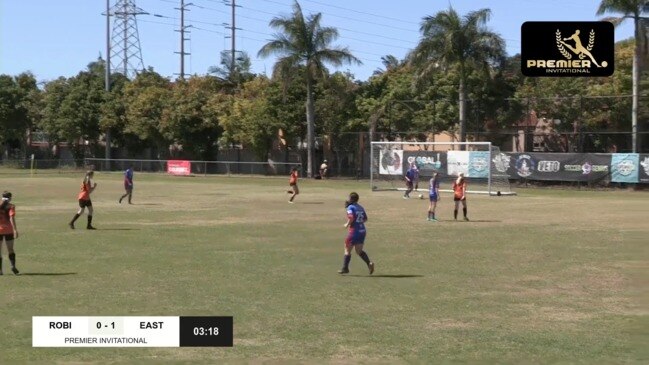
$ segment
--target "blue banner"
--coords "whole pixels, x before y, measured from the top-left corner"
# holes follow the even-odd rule
[[[470,151],[469,154],[468,173],[467,177],[476,178],[487,178],[489,174],[489,157],[490,153],[487,151]]]
[[[618,153],[612,154],[611,165],[611,181],[614,182],[637,183],[639,180],[639,173],[638,169],[639,165],[639,154],[633,153]]]

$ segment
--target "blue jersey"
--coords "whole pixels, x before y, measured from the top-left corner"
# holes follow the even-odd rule
[[[367,215],[363,207],[357,203],[352,203],[347,208],[347,213],[348,219],[351,218],[352,222],[349,227],[350,231],[365,231],[365,226],[364,224],[367,220]]]
[[[439,181],[434,179],[435,178],[431,178],[429,182],[429,195],[436,195],[439,188]]]
[[[125,186],[132,186],[133,184],[133,170],[130,168],[128,168],[124,173],[124,182]]]
[[[409,180],[410,181],[414,181],[417,175],[418,175],[418,171],[414,169],[411,168],[407,170],[406,175],[406,176]]]

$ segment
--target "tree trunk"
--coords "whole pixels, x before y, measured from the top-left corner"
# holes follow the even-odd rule
[[[465,107],[466,109],[465,90],[465,81],[463,76],[461,74],[459,85],[459,113],[460,135],[460,142],[466,142],[466,115],[465,117],[466,112]],[[463,146],[460,150],[464,150]]]
[[[307,86],[306,114],[307,120],[307,177],[312,179],[313,175],[313,170],[314,144],[314,121],[315,117],[314,106],[313,88],[311,76],[307,70],[306,76]]]

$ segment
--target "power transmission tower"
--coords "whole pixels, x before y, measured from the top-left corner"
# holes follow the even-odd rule
[[[224,23],[225,27],[231,30],[231,55],[230,74],[229,76],[232,81],[233,77],[236,71],[236,52],[236,30],[242,30],[236,27],[236,7],[241,7],[240,5],[236,5],[236,0],[224,0],[224,4],[231,7],[231,24]]]
[[[111,71],[115,73],[121,73],[128,77],[132,77],[139,71],[144,70],[144,66],[141,49],[136,15],[141,15],[150,14],[135,5],[135,0],[117,0],[116,4],[111,8],[110,15],[114,17],[111,38],[110,56],[112,62],[111,67]]]

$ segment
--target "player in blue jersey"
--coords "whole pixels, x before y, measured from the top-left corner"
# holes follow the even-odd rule
[[[124,176],[124,182],[125,194],[120,197],[119,201],[120,205],[122,201],[125,197],[128,197],[128,203],[131,204],[133,188],[133,168],[130,164],[126,171],[125,169]]]
[[[347,215],[347,221],[344,226],[349,230],[345,241],[344,262],[342,269],[338,271],[341,274],[349,273],[349,265],[351,258],[352,247],[354,247],[355,251],[363,260],[368,265],[370,276],[374,271],[374,264],[363,249],[366,233],[365,223],[367,220],[367,215],[364,208],[358,203],[359,199],[359,195],[353,191],[349,196],[349,200],[345,202]]]
[[[410,198],[410,191],[411,193],[416,182],[418,186],[418,184],[419,172],[417,167],[416,164],[412,163],[409,168],[406,172],[405,177],[406,187],[406,191],[404,194],[403,198],[406,199]]]
[[[439,184],[438,173],[434,172],[432,177],[429,181],[429,202],[430,200],[428,211],[428,221],[438,222],[438,221],[435,217],[435,211],[437,203],[441,198],[439,191]]]

